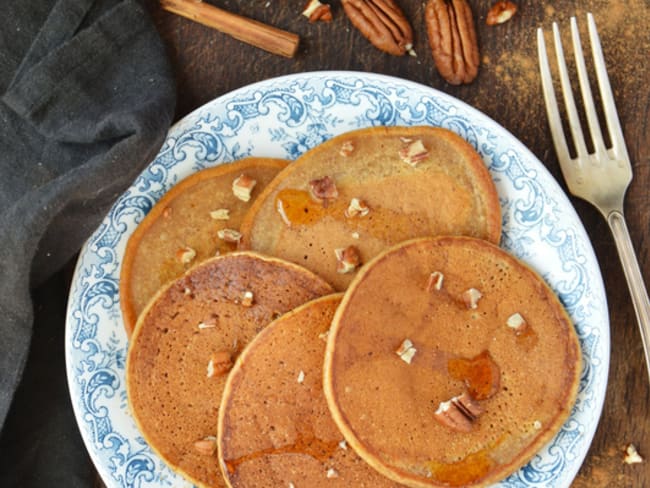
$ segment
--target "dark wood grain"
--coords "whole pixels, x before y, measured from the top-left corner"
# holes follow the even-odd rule
[[[649,68],[650,38],[650,4],[645,0],[633,0],[619,3],[599,0],[577,1],[557,0],[549,6],[537,1],[519,2],[519,13],[505,25],[489,27],[484,22],[491,1],[470,0],[477,24],[482,64],[478,78],[470,86],[454,87],[447,84],[437,75],[429,50],[423,21],[424,3],[420,0],[401,0],[400,4],[414,25],[416,57],[393,57],[375,50],[349,23],[338,2],[331,2],[334,18],[332,23],[309,24],[299,13],[304,2],[212,0],[214,5],[299,34],[302,41],[295,59],[285,59],[251,47],[213,30],[163,11],[152,1],[149,7],[172,60],[178,82],[177,119],[212,99],[244,85],[284,74],[320,70],[356,70],[394,75],[434,87],[465,101],[500,123],[526,145],[546,166],[565,189],[548,130],[537,69],[535,30],[539,25],[550,29],[552,21],[559,21],[564,31],[568,31],[568,18],[576,13],[584,27],[588,10],[595,14],[635,175],[626,199],[626,218],[646,282],[650,281],[650,194],[648,190],[650,179],[650,132],[648,122],[650,111]],[[642,454],[650,457],[650,423],[648,419],[650,392],[640,337],[625,280],[611,235],[605,221],[590,204],[571,198],[587,230],[600,263],[609,303],[611,327],[611,362],[607,394],[601,420],[589,453],[574,483],[574,487],[650,487],[650,470],[648,463],[629,465],[623,464],[623,448],[633,442]]]

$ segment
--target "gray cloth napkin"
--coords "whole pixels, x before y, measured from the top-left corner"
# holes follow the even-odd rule
[[[0,449],[0,486],[77,486],[74,473],[66,470],[67,449],[82,450],[67,395],[63,357],[64,304],[50,304],[52,314],[32,313],[32,291],[47,286],[61,287],[64,280],[52,277],[76,252],[102,219],[111,204],[157,153],[173,117],[175,91],[172,73],[161,42],[146,11],[136,0],[0,0],[2,15],[0,19],[0,243]],[[20,399],[11,404],[26,364],[34,329],[39,355],[29,355],[31,362],[48,369],[40,372],[52,389],[43,405],[33,405],[29,398],[44,402],[42,391],[29,391],[38,388],[39,369],[32,368],[20,390]],[[72,428],[76,437],[67,446],[48,441],[48,426],[59,432]],[[35,443],[17,447],[25,435],[33,437]],[[29,424],[44,431],[30,432]]]

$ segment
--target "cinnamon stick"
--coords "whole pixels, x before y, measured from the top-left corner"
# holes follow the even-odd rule
[[[163,9],[215,29],[242,41],[272,53],[290,58],[295,55],[299,42],[299,35],[276,28],[252,19],[228,12],[217,7],[194,0],[161,0],[160,4]]]

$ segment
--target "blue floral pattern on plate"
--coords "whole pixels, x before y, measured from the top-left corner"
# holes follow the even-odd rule
[[[606,299],[599,267],[584,228],[561,188],[534,155],[503,128],[478,111],[439,91],[405,80],[372,74],[349,72],[316,72],[286,76],[244,87],[206,104],[172,127],[158,155],[115,204],[81,251],[70,293],[66,330],[66,356],[69,388],[79,427],[91,456],[108,487],[138,488],[192,486],[170,470],[150,449],[138,431],[128,409],[125,387],[125,361],[127,346],[119,305],[119,271],[126,243],[133,230],[160,197],[179,180],[203,168],[253,155],[293,159],[332,136],[361,127],[385,125],[437,125],[453,130],[469,142],[480,152],[498,188],[503,216],[502,246],[536,269],[559,296],[574,321],[580,339],[584,365],[577,402],[561,431],[528,464],[495,486],[504,487],[568,487],[584,459],[597,426],[605,394],[609,362],[609,326]]]

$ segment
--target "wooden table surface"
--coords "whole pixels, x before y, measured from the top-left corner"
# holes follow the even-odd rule
[[[538,26],[549,28],[555,20],[567,31],[569,16],[577,15],[581,25],[586,26],[586,12],[592,11],[597,22],[623,129],[634,168],[634,178],[626,197],[626,218],[646,283],[650,282],[650,125],[649,57],[650,53],[650,3],[645,0],[614,2],[604,0],[539,2],[535,1],[517,2],[520,10],[510,22],[497,26],[487,26],[484,19],[493,0],[470,0],[477,27],[481,56],[479,77],[471,85],[455,87],[444,82],[436,72],[427,43],[423,0],[399,0],[400,4],[414,26],[416,57],[395,57],[382,53],[369,44],[349,22],[338,1],[330,1],[334,18],[331,23],[310,24],[300,13],[305,1],[254,0],[250,1],[210,0],[213,5],[300,34],[301,43],[295,58],[287,59],[244,44],[219,32],[161,10],[155,1],[148,6],[170,54],[178,82],[177,119],[216,97],[248,84],[284,74],[320,70],[355,70],[393,75],[433,87],[460,99],[488,115],[507,129],[535,154],[565,189],[551,141],[544,109],[537,66],[535,31]],[[629,443],[635,444],[642,455],[650,457],[650,423],[648,419],[650,391],[636,319],[612,237],[604,220],[589,204],[572,197],[572,201],[590,237],[600,264],[608,299],[611,328],[611,357],[608,388],[600,423],[590,450],[573,487],[650,487],[650,467],[648,463],[629,465],[623,463],[623,449]]]

